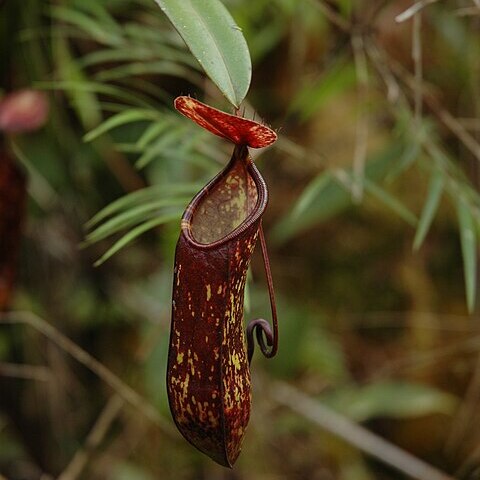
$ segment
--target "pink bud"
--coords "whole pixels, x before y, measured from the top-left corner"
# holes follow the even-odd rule
[[[38,91],[25,89],[17,91],[7,95],[0,102],[0,130],[11,133],[16,133],[36,130],[44,125],[48,117],[49,105],[47,97],[45,93]]]

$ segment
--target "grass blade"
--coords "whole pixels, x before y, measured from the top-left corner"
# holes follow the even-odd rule
[[[170,147],[177,146],[185,135],[185,129],[182,127],[180,127],[167,132],[159,138],[157,142],[156,142],[146,150],[144,154],[136,161],[135,166],[139,170],[144,168],[152,161],[157,157],[161,156],[162,152],[166,151]]]
[[[101,225],[86,236],[86,242],[90,244],[101,240],[123,229],[141,222],[145,221],[145,217],[153,212],[157,211],[161,208],[166,207],[187,205],[189,198],[184,198],[186,197],[176,198],[166,198],[145,203],[130,209],[110,219]]]
[[[306,187],[302,192],[302,193],[292,212],[293,217],[296,217],[300,215],[310,207],[310,206],[317,198],[326,187],[330,184],[332,180],[332,176],[331,172],[327,171],[319,175],[310,183]]]
[[[87,229],[90,229],[106,218],[113,215],[121,210],[130,208],[137,205],[141,205],[145,202],[156,199],[164,198],[168,195],[183,194],[194,194],[200,190],[201,186],[200,184],[186,183],[188,184],[156,185],[141,189],[128,194],[114,201],[101,210],[85,224]]]
[[[110,258],[115,254],[142,234],[158,226],[174,221],[178,221],[181,215],[181,209],[178,213],[161,216],[146,222],[133,229],[116,242],[101,258],[94,263],[94,266],[98,267]]]
[[[89,132],[84,137],[84,141],[89,143],[101,135],[119,126],[129,123],[140,121],[156,120],[159,116],[159,113],[152,110],[143,110],[132,109],[123,111],[111,117]]]
[[[418,250],[422,244],[429,230],[438,208],[445,182],[443,173],[437,171],[434,172],[430,181],[427,197],[420,218],[414,240],[413,247],[414,250]]]
[[[145,130],[141,136],[137,141],[136,146],[141,150],[145,149],[149,144],[163,133],[169,127],[170,123],[168,119],[162,119],[153,123],[148,127]]]
[[[137,94],[133,93],[129,90],[112,85],[103,84],[98,82],[82,81],[56,81],[52,82],[37,82],[33,85],[37,88],[48,90],[61,90],[77,92],[88,92],[106,95],[123,101],[127,104],[136,106],[147,109],[151,108],[151,100]]]
[[[75,9],[61,6],[53,6],[51,10],[51,15],[56,19],[70,24],[75,26],[86,33],[101,44],[112,46],[117,46],[123,43],[122,37],[114,32],[112,28],[106,28],[100,23],[95,20],[91,17]]]
[[[122,30],[120,26],[114,18],[108,11],[106,7],[102,3],[97,0],[74,0],[73,5],[76,10],[82,9],[96,17],[101,24],[109,29],[110,32],[115,32],[115,34],[119,36],[122,34]]]
[[[467,304],[469,313],[472,313],[474,308],[476,292],[477,257],[476,234],[474,225],[474,221],[469,208],[460,198],[457,202],[457,214],[459,223],[461,247],[463,260],[464,274],[466,292]]]
[[[103,70],[95,76],[96,80],[103,82],[109,82],[121,79],[127,77],[149,75],[163,75],[176,77],[185,79],[193,84],[198,86],[202,85],[202,77],[191,69],[172,61],[160,60],[161,61],[138,62],[133,62]]]
[[[366,191],[376,198],[381,201],[409,224],[413,226],[417,225],[418,220],[414,214],[404,205],[398,200],[391,195],[385,190],[373,182],[366,178],[364,180],[364,187]]]

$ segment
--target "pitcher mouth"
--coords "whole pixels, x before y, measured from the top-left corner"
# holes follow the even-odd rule
[[[187,241],[193,246],[199,249],[207,250],[216,248],[237,237],[247,230],[260,219],[266,208],[268,201],[268,193],[265,181],[249,156],[247,147],[243,145],[235,147],[232,157],[226,167],[203,188],[192,200],[186,209],[182,217],[181,224],[182,233]],[[236,162],[245,162],[244,168],[249,177],[256,189],[256,201],[254,207],[249,211],[241,222],[225,235],[212,241],[202,242],[195,233],[193,226],[194,217],[201,214],[197,211],[201,206],[223,182],[228,179],[230,173],[236,165]]]

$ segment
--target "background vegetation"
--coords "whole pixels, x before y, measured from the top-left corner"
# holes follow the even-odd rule
[[[230,0],[224,2],[243,31],[253,60],[253,79],[245,116],[259,115],[280,132],[279,142],[256,161],[270,185],[271,199],[265,221],[279,305],[281,335],[279,356],[272,361],[253,359],[253,412],[242,454],[233,472],[222,469],[190,447],[175,430],[168,411],[164,381],[168,336],[173,255],[182,210],[193,194],[224,165],[232,149],[172,111],[172,98],[186,93],[228,110],[227,104],[152,0],[5,0],[0,3],[2,77],[11,79],[1,93],[28,86],[49,91],[51,106],[49,124],[39,132],[9,138],[9,149],[28,172],[30,197],[14,311],[0,318],[0,478],[16,479],[250,479],[480,479],[480,356],[480,329],[475,306],[479,223],[480,99],[480,5],[475,1],[419,2],[411,9],[412,1]],[[249,318],[269,311],[260,258],[255,258],[247,301]]]

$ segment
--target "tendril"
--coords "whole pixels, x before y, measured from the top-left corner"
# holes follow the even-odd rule
[[[247,327],[246,333],[247,341],[247,353],[250,364],[254,353],[254,348],[255,344],[254,335],[256,335],[257,342],[263,355],[267,358],[273,358],[277,352],[278,346],[278,324],[276,307],[273,284],[269,259],[262,224],[260,224],[259,232],[259,236],[266,275],[270,301],[271,306],[272,320],[273,327],[267,320],[261,318],[250,321]]]

